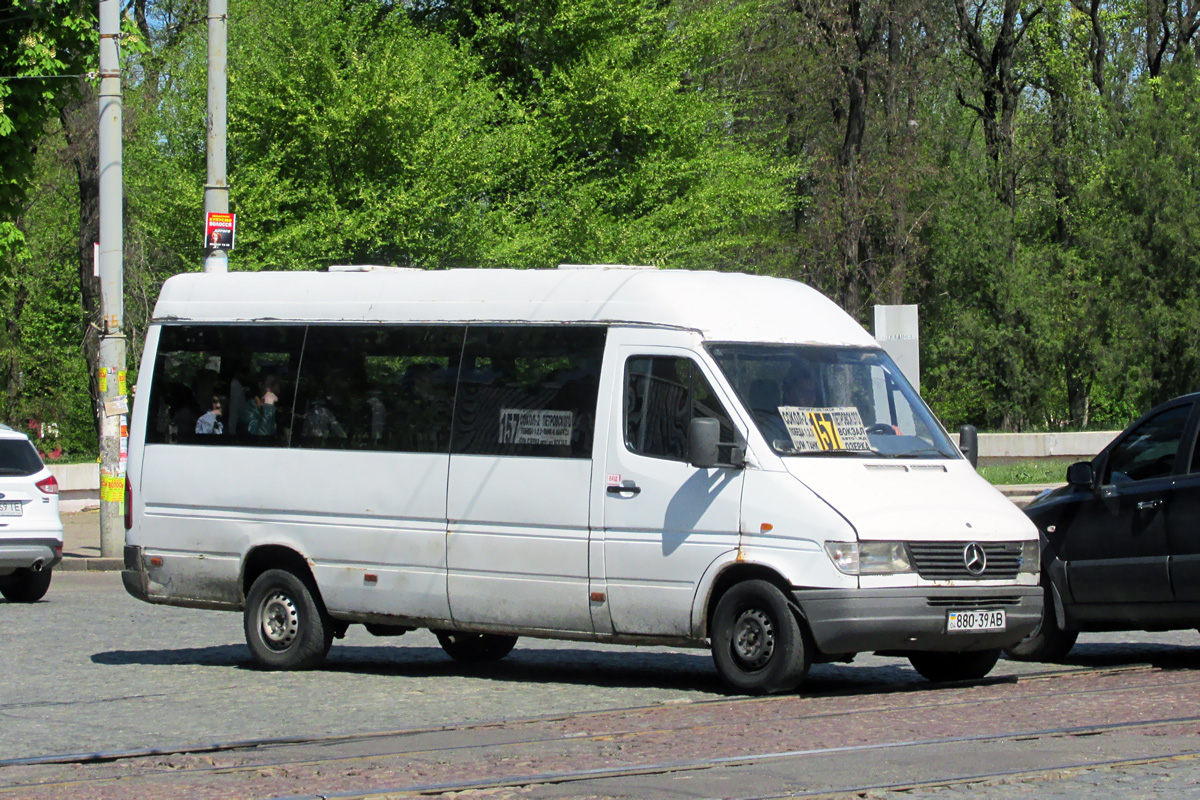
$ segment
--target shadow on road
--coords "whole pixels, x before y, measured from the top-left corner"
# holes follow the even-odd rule
[[[520,684],[574,685],[613,688],[652,688],[703,693],[721,697],[725,693],[706,651],[671,653],[647,652],[636,649],[595,651],[589,649],[520,647],[502,661],[484,664],[470,664],[452,661],[440,648],[421,646],[377,646],[335,645],[320,672],[403,678],[469,677]],[[800,692],[807,695],[834,693],[871,693],[932,687],[901,658],[879,664],[815,664]],[[1184,670],[1200,669],[1200,648],[1148,644],[1082,644],[1062,664],[1069,667],[1104,668],[1144,664],[1163,669]],[[111,666],[212,666],[259,671],[244,644],[205,647],[143,650],[115,650],[93,654],[92,663]],[[1013,680],[996,675],[992,680]]]
[[[1066,658],[1061,661],[1062,665],[1096,668],[1105,668],[1143,664],[1166,670],[1200,669],[1200,647],[1185,647],[1144,643],[1130,644],[1077,644]]]
[[[585,649],[520,647],[502,661],[484,664],[470,664],[453,661],[438,647],[408,647],[335,645],[320,672],[404,678],[469,677],[523,684],[559,684],[616,688],[656,688],[724,696],[724,691],[707,651],[674,653],[648,652],[636,649],[603,651]],[[802,691],[807,694],[890,691],[901,685],[929,685],[909,667],[906,659],[883,665],[814,664]],[[91,655],[92,663],[111,666],[214,666],[259,671],[246,646],[239,644],[206,647],[142,650],[112,650]]]

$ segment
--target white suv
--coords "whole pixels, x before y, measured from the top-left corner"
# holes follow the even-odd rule
[[[63,532],[59,511],[58,483],[28,438],[6,426],[0,424],[0,593],[11,602],[36,602],[44,596],[50,584],[52,568],[62,560]]]

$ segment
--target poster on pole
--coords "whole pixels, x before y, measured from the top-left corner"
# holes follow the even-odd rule
[[[234,246],[236,223],[236,215],[232,213],[208,212],[206,216],[205,233],[205,249],[220,250],[232,250]]]

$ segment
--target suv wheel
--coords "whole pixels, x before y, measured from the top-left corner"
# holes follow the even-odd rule
[[[41,600],[47,592],[51,581],[52,569],[43,569],[36,572],[28,568],[16,569],[11,575],[0,577],[0,592],[9,602],[32,603]]]

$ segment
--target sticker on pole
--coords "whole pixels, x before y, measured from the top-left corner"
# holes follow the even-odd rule
[[[806,408],[783,406],[778,409],[786,426],[794,448],[799,451],[871,450],[871,446],[859,413],[856,407]]]
[[[209,212],[206,217],[205,234],[205,248],[213,250],[232,250],[234,246],[236,223],[236,215],[232,213]]]

